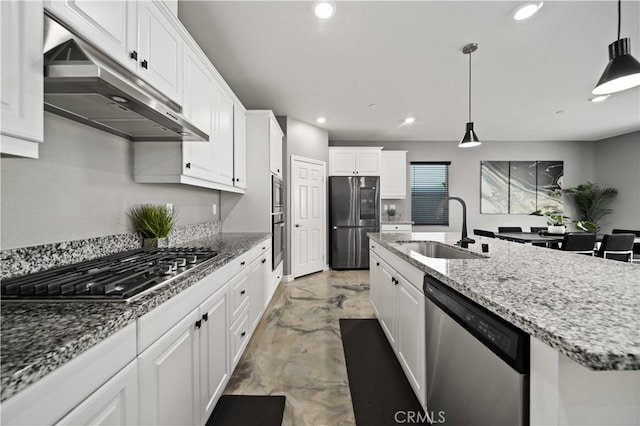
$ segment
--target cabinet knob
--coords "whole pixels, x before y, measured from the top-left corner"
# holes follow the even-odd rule
[[[266,259],[263,259],[262,262],[263,264],[266,263]]]
[[[295,224],[296,229],[297,228],[301,226],[299,224]],[[335,226],[334,229],[337,229]]]
[[[191,167],[191,163],[189,162],[187,163],[186,163],[185,167],[188,169],[192,168]]]
[[[380,266],[380,263],[378,262],[376,262],[376,266]]]
[[[195,323],[196,328],[200,329],[201,327],[201,320],[197,320]]]
[[[141,66],[146,69],[148,69],[148,64],[147,60],[143,60],[141,63]]]
[[[241,266],[244,266],[246,263],[247,262],[243,261],[241,262]]]
[[[208,313],[204,313],[202,316],[202,320],[206,322],[207,320],[208,322]]]
[[[138,57],[137,51],[134,50],[130,52],[130,58],[137,61]]]
[[[241,334],[242,339],[244,336],[245,338],[246,332],[243,331]]]
[[[245,293],[245,290],[243,290],[239,293],[242,295],[246,294]]]
[[[278,174],[280,171],[280,169],[277,169]]]

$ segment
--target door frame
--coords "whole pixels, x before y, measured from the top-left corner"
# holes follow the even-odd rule
[[[288,225],[289,240],[291,249],[288,254],[291,267],[290,270],[293,280],[299,275],[296,275],[296,266],[294,260],[294,254],[296,249],[295,245],[294,230],[295,226],[294,222],[295,182],[295,177],[293,173],[295,161],[313,164],[321,167],[323,171],[323,181],[321,199],[322,205],[320,209],[321,213],[321,220],[322,250],[324,262],[323,270],[328,270],[327,235],[327,163],[324,161],[295,155],[291,155],[289,168],[290,172],[291,196],[291,205],[290,209],[291,215],[291,219]]]

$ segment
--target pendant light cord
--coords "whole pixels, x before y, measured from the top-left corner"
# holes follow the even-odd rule
[[[621,26],[621,0],[618,0],[618,40],[620,40]]]
[[[467,121],[471,122],[471,58],[472,54],[470,51],[469,56],[469,106],[468,110],[469,120]]]

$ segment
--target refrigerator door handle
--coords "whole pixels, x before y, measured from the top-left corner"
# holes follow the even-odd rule
[[[333,229],[336,230],[339,228],[337,226],[333,226]]]

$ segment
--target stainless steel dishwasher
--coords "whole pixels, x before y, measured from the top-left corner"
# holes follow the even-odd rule
[[[529,425],[529,336],[525,333],[442,283],[429,276],[425,276],[424,286],[426,317],[426,372],[427,410],[432,413],[442,412],[447,426],[460,425]]]

